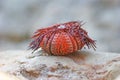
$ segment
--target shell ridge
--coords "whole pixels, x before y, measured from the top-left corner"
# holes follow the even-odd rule
[[[96,49],[96,45],[95,40],[94,40],[88,36],[88,33],[82,28],[80,27],[86,24],[81,22],[83,21],[72,21],[68,22],[59,24],[57,24],[50,26],[47,28],[39,29],[35,32],[33,36],[32,35],[33,40],[30,44],[29,46],[33,51],[33,52],[37,50],[37,49],[41,47],[44,50],[50,54],[57,55],[64,55],[69,54],[78,50],[82,49],[85,45],[89,48],[93,48],[94,50]]]

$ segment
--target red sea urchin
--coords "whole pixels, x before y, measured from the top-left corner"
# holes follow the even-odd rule
[[[87,34],[87,32],[83,29],[80,27],[82,26],[81,22],[76,21],[72,21],[70,22],[60,24],[56,24],[47,28],[40,29],[36,31],[32,38],[33,38],[33,40],[30,44],[29,46],[32,50],[33,48],[33,52],[37,50],[37,49],[41,47],[41,48],[49,54],[58,55],[66,55],[76,51],[82,49],[85,44],[88,48],[92,47],[94,49],[96,48],[95,43],[95,41],[90,38],[89,37]]]

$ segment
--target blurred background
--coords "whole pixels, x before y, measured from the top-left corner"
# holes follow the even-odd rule
[[[57,23],[61,23],[76,20],[78,20],[86,22],[87,23],[81,27],[88,31],[90,37],[91,37],[96,40],[97,40],[97,51],[104,52],[102,51],[115,52],[120,52],[120,0],[0,0],[0,51],[9,50],[25,50],[28,48],[28,44],[29,44],[31,40],[30,38],[33,34],[33,32],[40,28],[46,27]]]

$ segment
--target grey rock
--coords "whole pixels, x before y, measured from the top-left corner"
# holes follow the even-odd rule
[[[31,51],[11,51],[13,50],[9,51],[0,52],[0,71],[5,72],[11,74],[15,76],[21,80],[60,80],[114,80],[118,77],[120,76],[120,54],[115,53],[99,52],[83,51],[79,51],[69,55],[64,56],[60,56],[44,55],[46,54],[44,51],[40,50],[40,51],[33,54],[31,54]]]

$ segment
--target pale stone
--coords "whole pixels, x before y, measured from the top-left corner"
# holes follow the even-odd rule
[[[0,80],[21,80],[12,75],[2,72],[0,72]]]
[[[82,51],[74,52],[76,53],[65,56],[60,56],[44,55],[46,54],[45,52],[41,50],[38,52],[32,54],[31,51],[14,51],[10,50],[12,51],[6,51],[0,52],[0,70],[9,74],[12,74],[21,80],[117,80],[115,79],[119,80],[120,72],[120,54],[115,53],[103,52]],[[0,75],[1,77],[1,73]]]

